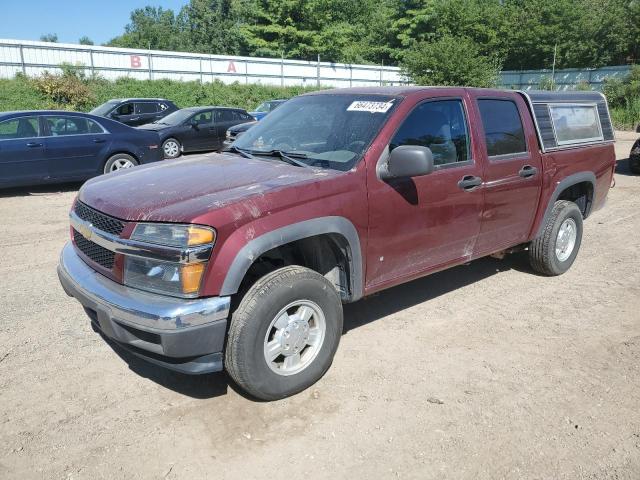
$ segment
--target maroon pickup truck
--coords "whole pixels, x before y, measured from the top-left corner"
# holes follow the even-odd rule
[[[193,375],[225,369],[240,387],[259,399],[278,399],[308,388],[328,371],[343,329],[343,304],[419,277],[492,254],[527,250],[533,271],[556,276],[571,268],[582,240],[583,220],[603,205],[613,179],[615,161],[612,126],[604,96],[594,92],[523,92],[462,88],[382,87],[322,91],[291,99],[237,140],[226,153],[201,155],[105,175],[85,183],[71,209],[71,239],[62,252],[58,272],[64,290],[82,304],[95,330],[134,354],[164,367]]]

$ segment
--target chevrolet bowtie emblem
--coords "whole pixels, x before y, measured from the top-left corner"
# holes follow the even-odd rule
[[[92,230],[92,225],[83,223],[83,224],[77,226],[77,230],[85,239],[90,240],[92,236],[93,231]]]

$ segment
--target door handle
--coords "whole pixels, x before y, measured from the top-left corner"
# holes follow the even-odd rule
[[[98,138],[94,138],[96,139],[93,139],[93,142],[97,144],[101,143],[105,143],[105,139]]]
[[[470,175],[465,175],[458,183],[458,187],[466,191],[471,191],[482,184],[483,181],[481,177]]]
[[[27,147],[32,148],[38,148],[43,146],[43,144],[42,143],[34,142],[28,142],[26,145]]]
[[[522,167],[518,173],[520,177],[527,178],[535,175],[538,173],[538,169],[529,165],[526,165]]]

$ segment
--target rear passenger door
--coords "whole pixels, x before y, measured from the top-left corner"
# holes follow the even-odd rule
[[[485,197],[485,204],[481,229],[476,249],[479,254],[491,253],[526,241],[532,226],[539,200],[542,178],[541,157],[533,123],[523,98],[517,93],[491,97],[477,96],[474,103],[478,111],[480,139],[484,145],[480,148],[485,162],[483,189]]]
[[[43,116],[46,136],[45,143],[49,175],[53,178],[60,179],[83,179],[95,176],[104,167],[100,164],[106,160],[103,153],[108,147],[110,140],[110,134],[99,124],[94,120],[84,117],[60,115]]]
[[[130,125],[141,125],[145,124],[150,123],[162,117],[159,113],[159,106],[157,102],[136,102],[134,105],[134,119]]]
[[[241,122],[239,113],[232,110],[220,109],[222,110],[216,110],[215,121],[216,130],[215,131],[215,138],[212,138],[212,148],[217,149],[221,148],[226,134],[227,129]]]
[[[0,186],[22,185],[32,183],[41,183],[47,176],[47,166],[44,142],[40,135],[40,128],[37,116],[24,116],[13,118],[0,122]]]

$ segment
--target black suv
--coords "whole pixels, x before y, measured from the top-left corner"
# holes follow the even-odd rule
[[[95,115],[109,118],[131,126],[137,126],[153,122],[161,119],[178,109],[174,103],[168,100],[156,98],[129,98],[125,99],[112,99],[90,111],[89,113]]]

